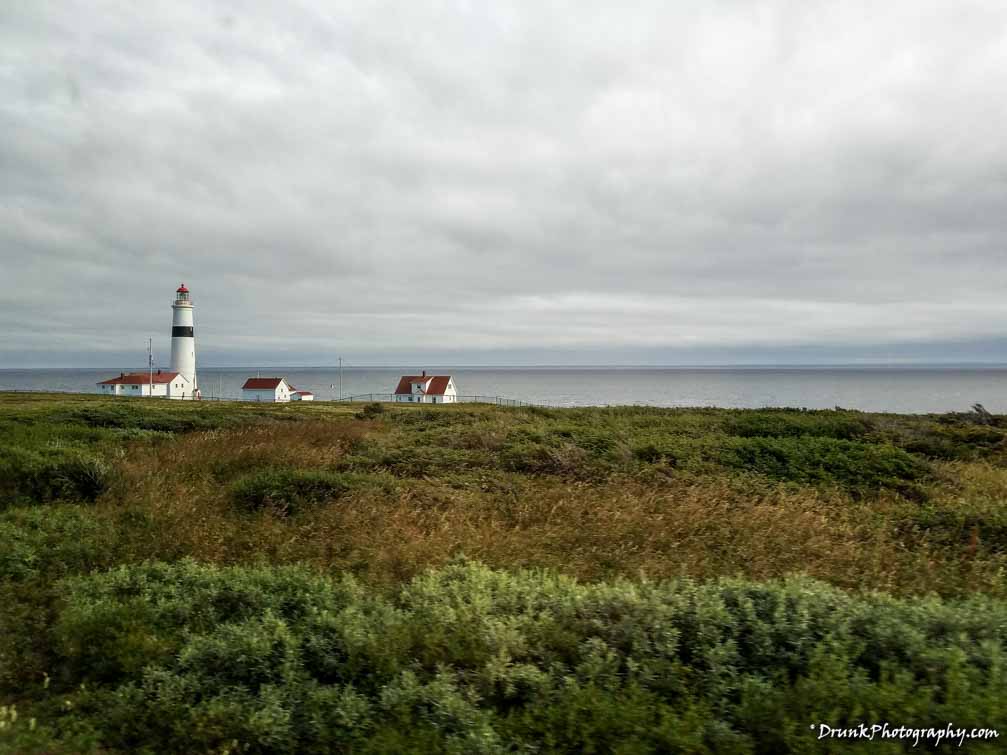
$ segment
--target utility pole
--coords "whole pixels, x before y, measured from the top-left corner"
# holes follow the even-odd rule
[[[342,364],[343,360],[341,356],[338,359],[339,368],[338,373],[339,376],[338,379],[339,386],[338,395],[340,401],[342,397]]]
[[[148,387],[149,391],[148,396],[153,398],[153,389],[152,391],[153,382],[152,378],[153,374],[152,345],[152,340],[149,336],[148,341],[148,358],[149,380],[149,385]]]

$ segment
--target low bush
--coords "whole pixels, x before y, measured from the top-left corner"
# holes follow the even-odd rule
[[[913,436],[905,440],[902,445],[907,451],[936,459],[951,460],[973,460],[986,458],[996,453],[1007,450],[1007,434],[1002,430],[989,427],[965,425],[950,425],[932,424],[928,431]]]
[[[215,407],[187,407],[181,410],[169,411],[175,407],[166,407],[163,402],[136,402],[113,401],[91,406],[85,406],[54,414],[47,418],[51,422],[72,425],[80,424],[88,427],[124,430],[143,430],[172,433],[182,433],[202,429],[212,429],[232,424],[238,419],[234,413]]]
[[[730,414],[724,424],[724,430],[727,434],[743,437],[800,437],[805,436],[824,437],[847,440],[852,440],[864,437],[872,431],[872,425],[863,417],[852,412],[836,411],[762,410]]]
[[[87,726],[76,725],[68,730],[58,731],[32,717],[19,715],[17,705],[0,706],[0,753],[10,753],[18,755],[83,755],[98,754],[102,752],[96,737]]]
[[[924,461],[897,447],[820,437],[768,438],[734,438],[717,451],[718,461],[726,467],[762,474],[776,479],[807,484],[831,484],[844,488],[854,496],[861,497],[886,489],[896,491],[911,498],[921,498],[922,490],[919,484],[929,473],[929,467]]]
[[[926,535],[929,541],[961,549],[963,554],[974,553],[978,548],[997,553],[1007,553],[1007,509],[1002,501],[963,501],[955,505],[928,505],[913,509],[905,523],[908,527]]]
[[[135,566],[66,581],[53,634],[61,683],[54,694],[73,703],[62,722],[88,721],[111,750],[175,752],[239,751],[253,753],[350,751],[510,752],[536,750],[567,752],[733,751],[767,753],[820,751],[809,725],[820,722],[839,727],[878,720],[925,727],[944,720],[963,725],[994,725],[1007,717],[1007,676],[1003,662],[1007,640],[1007,603],[983,599],[899,601],[882,595],[853,596],[805,578],[764,584],[741,581],[583,584],[545,572],[504,573],[462,562],[425,574],[388,595],[367,591],[350,578],[328,579],[298,568],[215,568],[186,563]]]
[[[112,465],[94,453],[71,448],[44,448],[35,450],[8,447],[0,450],[0,500],[17,501],[47,502],[59,499],[70,500],[93,501],[109,488],[116,474]]]
[[[47,507],[20,507],[10,509],[0,514],[0,579],[22,581],[44,576],[50,579],[89,571],[97,566],[107,565],[107,543],[103,538],[102,526],[85,507],[67,505],[58,505]]]
[[[548,436],[562,443],[570,443],[593,455],[600,456],[612,451],[618,442],[619,434],[612,428],[607,428],[568,426],[559,425],[550,429]]]
[[[505,470],[537,475],[554,475],[570,477],[583,477],[590,473],[592,465],[587,451],[574,443],[562,441],[549,443],[529,441],[508,444],[503,449],[499,457],[500,466]]]
[[[491,466],[493,456],[485,449],[452,447],[445,444],[441,439],[423,438],[413,443],[402,443],[398,438],[383,439],[365,439],[352,444],[347,455],[336,463],[339,469],[362,472],[373,471],[387,472],[398,477],[422,477],[456,472],[462,470]]]
[[[357,419],[372,419],[384,414],[386,410],[384,404],[377,402],[372,402],[367,404],[355,415]]]
[[[650,464],[658,464],[662,462],[667,462],[673,466],[677,458],[674,454],[654,443],[646,443],[632,448],[631,452],[633,457],[638,460]]]
[[[376,479],[363,475],[313,470],[282,469],[267,469],[239,479],[231,487],[232,498],[239,507],[252,511],[268,508],[285,513],[295,513],[301,509],[334,500],[355,489],[374,485]]]

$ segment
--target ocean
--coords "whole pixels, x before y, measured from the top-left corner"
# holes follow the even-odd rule
[[[718,367],[696,368],[620,367],[429,367],[430,374],[453,374],[460,394],[502,397],[555,406],[644,405],[672,407],[677,406],[846,408],[877,412],[921,413],[966,411],[977,401],[994,413],[1007,413],[1007,367]],[[252,369],[199,367],[198,380],[205,397],[240,398],[242,382],[249,376],[283,376],[298,389],[313,391],[319,401],[340,396],[337,367]],[[0,369],[0,389],[96,393],[95,383],[127,371],[138,371],[143,368],[110,367],[103,369]],[[343,367],[341,396],[392,392],[401,374],[415,374],[417,369],[386,367]]]

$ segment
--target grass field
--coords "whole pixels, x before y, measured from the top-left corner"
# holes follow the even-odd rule
[[[612,408],[555,410],[457,406],[203,404],[35,394],[0,394],[0,700],[0,750],[11,752],[805,752],[862,751],[865,743],[815,740],[809,726],[888,722],[898,725],[995,727],[1007,735],[1007,586],[1007,419],[969,414],[915,417],[834,411]],[[995,743],[967,743],[968,751],[1000,751]]]

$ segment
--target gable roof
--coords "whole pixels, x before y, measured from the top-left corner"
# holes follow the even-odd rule
[[[122,373],[118,377],[99,382],[98,385],[120,385],[127,384],[131,385],[154,384],[165,384],[170,382],[180,375],[178,372],[169,372],[159,371],[152,374],[148,372],[128,373]]]
[[[448,384],[451,380],[451,375],[440,376],[422,375],[420,376],[402,376],[395,390],[395,394],[400,395],[408,395],[412,393],[412,386],[415,384],[421,384],[425,385],[423,392],[428,395],[444,395]]]
[[[268,378],[256,377],[258,378],[248,378],[242,387],[243,390],[275,390],[282,382],[286,383],[285,378],[280,377]],[[287,383],[288,387],[292,387]]]
[[[292,392],[296,394],[297,395],[314,395],[312,392],[304,390],[296,390]]]
[[[412,383],[425,382],[427,378],[420,376],[402,376],[396,388],[395,393],[398,394],[412,394]]]
[[[429,385],[425,391],[426,394],[440,395],[444,394],[451,379],[451,376],[434,376],[431,380]]]

